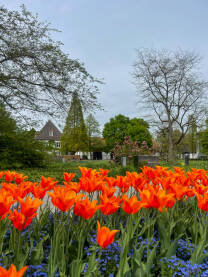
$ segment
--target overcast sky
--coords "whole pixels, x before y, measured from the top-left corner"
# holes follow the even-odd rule
[[[0,0],[0,4],[10,9],[17,10],[21,4],[25,4],[26,8],[33,13],[38,13],[41,20],[50,22],[52,27],[59,29],[62,33],[53,33],[52,35],[55,40],[59,40],[64,43],[63,50],[73,58],[79,59],[93,76],[104,79],[105,84],[100,87],[100,94],[99,99],[105,110],[104,112],[97,112],[96,117],[102,126],[112,117],[120,113],[130,117],[143,117],[145,113],[145,109],[137,106],[138,97],[135,86],[132,83],[132,65],[136,58],[136,54],[135,49],[143,47],[147,48],[168,49],[172,50],[177,49],[190,50],[199,53],[203,58],[203,71],[208,74],[208,0],[107,0],[103,1],[99,0]],[[42,119],[44,124],[46,119]]]

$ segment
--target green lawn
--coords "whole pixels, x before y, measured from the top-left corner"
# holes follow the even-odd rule
[[[81,175],[78,167],[80,166],[95,169],[100,169],[98,168],[108,169],[110,170],[109,175],[110,176],[125,175],[126,171],[134,171],[133,167],[127,166],[129,167],[122,167],[117,165],[111,161],[96,161],[92,160],[94,161],[73,161],[65,163],[60,162],[56,162],[50,163],[47,167],[43,168],[34,168],[14,169],[10,169],[10,171],[14,171],[22,173],[27,176],[28,176],[28,180],[32,181],[37,182],[39,181],[41,176],[48,177],[52,177],[56,180],[60,182],[63,182],[63,173],[66,172],[72,172],[76,173],[76,177],[72,180],[77,181],[78,181],[78,179]]]
[[[109,175],[114,177],[118,175],[125,175],[126,171],[135,171],[133,166],[122,167],[117,165],[111,161],[96,161],[73,161],[65,163],[60,162],[56,162],[50,163],[47,167],[43,168],[33,168],[13,169],[9,169],[11,170],[22,173],[27,176],[28,176],[28,180],[35,182],[39,182],[41,176],[48,177],[52,177],[59,182],[63,182],[63,172],[72,172],[76,173],[76,177],[72,180],[77,181],[80,176],[79,166],[84,167],[95,169],[101,168],[110,170]],[[187,171],[192,169],[190,168],[195,168],[208,170],[208,161],[190,161],[189,166],[185,166],[183,160],[178,160],[174,165],[164,162],[160,162],[161,167],[162,166],[168,167],[172,170],[174,166],[182,167]]]
[[[172,168],[176,166],[178,167],[182,167],[187,171],[191,170],[191,168],[203,169],[208,170],[208,160],[191,160],[189,161],[189,165],[187,166],[185,166],[184,160],[178,160],[178,161],[173,164],[172,164],[165,162],[160,162],[160,165],[166,167],[170,167],[168,168],[174,169]]]

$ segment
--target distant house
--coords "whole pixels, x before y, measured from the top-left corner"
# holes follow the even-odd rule
[[[49,120],[41,130],[36,133],[35,139],[38,140],[45,142],[46,144],[50,144],[48,143],[53,142],[55,148],[60,149],[60,139],[62,134],[54,124]],[[61,155],[60,154],[60,151],[58,149],[57,154]]]
[[[37,132],[36,133],[35,139],[38,140],[42,141],[48,145],[49,145],[52,141],[56,149],[56,151],[55,151],[57,155],[61,155],[60,150],[59,150],[61,145],[60,141],[61,137],[62,134],[54,124],[49,120],[41,130]],[[103,152],[102,145],[103,144],[104,145],[105,143],[103,138],[92,138],[92,145],[95,151],[91,153],[87,152],[76,152],[75,155],[79,155],[82,159],[89,158],[87,159],[102,160],[106,160],[110,159],[110,154]]]

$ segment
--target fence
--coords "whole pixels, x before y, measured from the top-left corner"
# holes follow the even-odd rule
[[[153,167],[159,164],[159,156],[153,155],[139,155],[137,156],[133,156],[132,158],[124,157],[121,158],[121,162],[122,166],[126,166],[128,164],[132,163],[136,169],[137,168],[142,167],[144,165],[148,166]]]

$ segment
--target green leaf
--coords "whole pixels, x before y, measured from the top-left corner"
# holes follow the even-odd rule
[[[33,265],[37,265],[41,263],[43,259],[44,255],[43,246],[43,244],[49,237],[48,233],[38,244],[33,250],[31,254],[31,260]],[[32,243],[31,245],[33,245]]]

